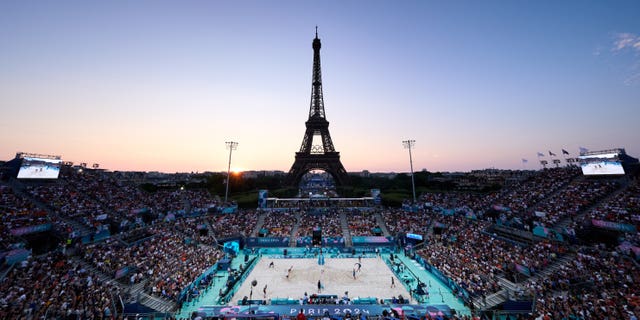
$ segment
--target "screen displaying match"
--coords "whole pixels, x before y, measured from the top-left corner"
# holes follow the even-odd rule
[[[582,155],[579,158],[582,171],[584,175],[624,175],[625,172],[621,163],[619,157],[617,153],[608,153],[604,154]]]
[[[36,158],[26,157],[22,159],[22,163],[17,176],[18,179],[57,179],[59,175],[60,171],[61,161],[60,159],[52,159]]]

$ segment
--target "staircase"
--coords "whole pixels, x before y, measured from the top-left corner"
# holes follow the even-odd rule
[[[214,244],[213,242],[211,245],[217,247],[221,247],[220,243],[218,242],[217,237],[216,237],[212,227],[211,226],[209,222],[206,223],[207,228],[213,239]]]
[[[100,281],[104,283],[108,283],[115,284],[122,289],[122,285],[116,281],[113,277],[99,270],[91,264],[85,261],[79,257],[71,257],[72,261],[82,266],[82,268],[94,276]]]
[[[549,265],[548,267],[536,273],[535,275],[528,279],[528,281],[534,281],[538,282],[538,280],[545,278],[554,273],[558,270],[576,259],[576,253],[569,253],[562,256]]]
[[[432,238],[433,232],[434,232],[433,227],[435,220],[433,219],[431,219],[428,226],[424,227],[426,228],[425,239],[424,237],[425,241],[427,241]]]
[[[387,237],[391,236],[390,233],[387,228],[384,219],[379,211],[375,211],[374,215],[376,219],[378,226],[382,231],[384,236]]]
[[[4,264],[3,267],[2,271],[0,271],[0,281],[4,280],[5,278],[11,271],[15,265],[16,264],[9,264],[11,265]]]
[[[502,276],[497,276],[498,282],[499,285],[504,289],[505,289],[510,292],[516,292],[522,289],[523,289],[521,285],[513,282],[507,279]]]
[[[138,302],[148,307],[161,312],[171,312],[177,310],[177,303],[167,299],[160,297],[152,296],[146,293],[142,292],[137,296],[139,297]]]
[[[144,292],[144,288],[149,281],[148,278],[140,282],[130,286],[125,285],[117,281],[111,277],[97,269],[94,266],[78,257],[72,257],[71,259],[80,265],[91,274],[97,277],[101,282],[113,284],[127,291],[129,299],[126,303],[138,302],[148,307],[161,312],[169,312],[177,309],[177,304],[170,300],[160,297],[152,296]]]
[[[345,213],[341,211],[339,214],[341,223],[342,233],[345,239],[345,246],[348,247],[352,247],[353,244],[349,228],[348,220],[347,217]]]
[[[252,237],[257,237],[260,230],[264,225],[265,218],[267,214],[266,212],[262,212],[258,217],[255,229],[254,229],[250,235]]]
[[[472,302],[476,310],[487,310],[495,307],[505,302],[506,302],[508,293],[506,289],[503,289],[487,296],[484,302],[482,297],[475,298]]]
[[[153,296],[145,292],[144,291],[144,287],[149,283],[149,278],[128,287],[128,295],[129,299],[125,303],[130,303],[139,302],[139,303],[155,310],[159,312],[169,312],[173,311],[177,309],[177,304],[170,300],[161,297]]]
[[[512,282],[502,276],[498,276],[498,282],[502,289],[499,291],[486,297],[486,304],[482,297],[475,298],[472,302],[475,308],[481,310],[487,310],[497,306],[507,301],[513,294],[524,290],[522,284]],[[539,280],[545,278],[554,273],[562,267],[568,264],[576,258],[575,253],[569,253],[556,260],[546,268],[536,274],[532,277],[527,279],[527,281],[534,281],[539,282]]]
[[[289,247],[296,247],[296,240],[298,232],[299,226],[301,223],[302,217],[300,211],[299,211],[295,213],[296,221],[292,228],[290,238]]]
[[[220,246],[211,223],[210,217],[207,217],[205,220],[205,224],[215,243],[212,245],[219,246]]]
[[[474,298],[473,303],[475,308],[481,310],[487,310],[497,306],[505,302],[517,292],[523,291],[522,285],[512,282],[501,276],[497,276],[498,283],[502,289],[499,291],[486,297],[486,299],[484,302],[482,297]]]

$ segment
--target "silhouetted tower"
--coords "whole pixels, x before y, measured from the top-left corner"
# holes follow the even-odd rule
[[[323,170],[331,175],[334,179],[336,185],[345,185],[349,183],[349,178],[347,172],[341,162],[339,153],[335,149],[328,129],[329,123],[326,119],[323,99],[320,54],[321,43],[318,37],[316,28],[316,37],[314,38],[312,46],[314,51],[312,88],[310,110],[308,119],[305,123],[306,129],[300,150],[295,156],[295,161],[290,170],[287,177],[286,185],[297,186],[304,174],[312,170]]]

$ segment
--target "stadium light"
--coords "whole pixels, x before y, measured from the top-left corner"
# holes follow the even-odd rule
[[[226,183],[225,198],[224,200],[225,204],[227,203],[229,186],[230,174],[230,169],[231,161],[232,151],[237,149],[238,143],[239,142],[229,141],[230,142],[225,142],[227,150],[228,148],[229,150],[229,156],[228,167]]]
[[[402,141],[404,148],[409,150],[410,163],[411,173],[412,188],[413,196],[413,204],[416,204],[416,198],[415,185],[413,168],[412,161],[412,155],[411,150],[412,148],[415,144],[415,140],[405,140],[403,141]]]

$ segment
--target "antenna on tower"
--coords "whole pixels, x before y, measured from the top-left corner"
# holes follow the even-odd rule
[[[315,27],[316,31],[315,34],[316,40],[318,37],[318,26]]]

